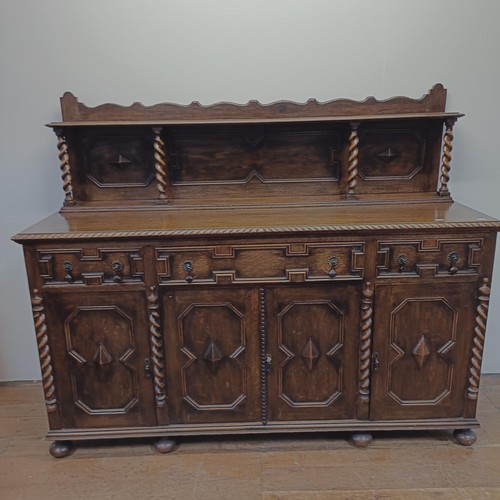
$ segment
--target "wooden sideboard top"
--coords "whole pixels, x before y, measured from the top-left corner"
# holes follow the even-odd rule
[[[500,221],[458,203],[445,204],[429,202],[410,204],[348,204],[329,206],[271,207],[225,208],[190,208],[170,210],[164,208],[156,210],[121,210],[101,212],[68,212],[56,213],[14,236],[13,241],[24,242],[32,240],[86,239],[109,238],[113,239],[174,236],[259,234],[272,233],[318,233],[325,232],[360,233],[373,231],[439,230],[459,228],[500,230]]]

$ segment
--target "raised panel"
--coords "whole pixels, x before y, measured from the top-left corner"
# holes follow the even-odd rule
[[[76,147],[74,151],[76,159],[72,175],[77,199],[86,201],[139,200],[149,199],[158,197],[155,183],[154,154],[153,143],[154,135],[152,129],[131,127],[124,130],[111,127],[103,128],[82,129],[74,132]]]
[[[87,178],[97,186],[101,188],[124,187],[145,187],[154,179],[152,164],[152,142],[136,136],[103,136],[86,140],[85,159],[85,167]]]
[[[450,394],[452,382],[453,366],[449,357],[442,356],[443,352],[450,353],[456,343],[458,312],[444,297],[407,298],[392,311],[389,330],[391,351],[388,363],[388,394],[400,405],[409,405],[417,403],[428,404],[435,404]],[[407,380],[419,381],[415,384],[409,384]]]
[[[135,352],[134,329],[133,319],[117,306],[95,306],[78,307],[65,319],[64,326],[68,354],[74,359],[75,363],[70,375],[75,404],[88,414],[109,413],[125,413],[138,402],[137,369],[128,362]],[[110,387],[122,389],[110,391]]]
[[[198,410],[233,409],[245,399],[248,385],[246,365],[238,359],[245,351],[247,340],[247,334],[243,320],[243,314],[230,303],[213,303],[207,304],[199,303],[190,305],[179,317],[179,341],[181,351],[185,357],[185,362],[181,367],[181,381],[184,400]],[[219,390],[226,385],[225,391]],[[201,378],[204,384],[198,384]]]
[[[380,285],[376,287],[375,302],[374,349],[379,355],[380,368],[372,373],[373,386],[370,415],[373,419],[459,417],[463,414],[467,361],[473,330],[475,291],[474,283],[427,283],[423,285]]]
[[[152,381],[145,376],[144,363],[150,356],[146,311],[147,307],[145,292],[69,292],[61,293],[62,289],[47,292],[47,327],[52,333],[55,369],[58,374],[58,389],[64,425],[68,427],[100,427],[154,425],[156,421],[153,397],[154,393]]]
[[[360,149],[358,171],[361,178],[367,180],[401,180],[413,178],[423,167],[425,152],[425,140],[417,130],[391,129],[368,130],[360,134]]]
[[[286,305],[284,309],[278,312],[278,345],[285,357],[276,369],[278,373],[279,395],[290,407],[312,406],[327,407],[342,393],[342,383],[343,367],[336,357],[337,353],[344,347],[345,323],[344,313],[337,308],[331,301],[311,301],[293,302]],[[296,380],[300,380],[304,383],[296,384]]]
[[[357,374],[357,353],[359,330],[359,310],[360,286],[343,284],[341,288],[334,285],[296,286],[292,288],[275,287],[266,289],[267,331],[267,348],[272,356],[272,366],[269,376],[269,420],[282,420],[353,418],[354,414]]]
[[[234,126],[229,129],[221,127],[216,133],[202,128],[185,128],[181,131],[176,129],[169,137],[170,142],[169,149],[174,152],[171,157],[174,186],[189,185],[243,185],[253,182],[264,184],[307,182],[330,182],[338,180],[338,161],[334,153],[339,150],[339,135],[335,130],[304,125],[302,127],[281,125],[280,127],[245,125],[247,126]]]
[[[257,420],[260,416],[259,359],[258,330],[258,302],[256,289],[207,289],[167,290],[163,295],[165,310],[165,349],[169,357],[167,377],[171,422],[219,422]]]

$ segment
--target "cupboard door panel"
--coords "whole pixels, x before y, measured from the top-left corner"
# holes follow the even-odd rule
[[[257,420],[260,416],[258,316],[257,290],[219,288],[215,289],[196,289],[170,290],[164,295],[165,311],[165,348],[169,358],[167,375],[171,422],[185,423],[196,422],[224,422]]]
[[[375,299],[374,350],[379,356],[379,369],[374,371],[372,398],[370,415],[372,419],[423,418],[458,417],[463,415],[464,399],[470,343],[474,327],[475,286],[471,283],[455,283],[451,286],[442,282],[422,285],[377,286]]]
[[[53,347],[58,390],[62,409],[63,427],[101,427],[155,425],[155,417],[152,382],[146,378],[144,371],[144,360],[149,357],[148,331],[146,313],[147,307],[144,292],[87,292],[81,293],[48,294],[47,307],[48,328],[53,332]]]
[[[359,329],[359,309],[360,287],[356,285],[344,285],[340,288],[332,285],[314,287],[302,286],[290,288],[271,288],[266,291],[268,349],[272,358],[272,365],[268,376],[269,388],[269,420],[329,419],[351,418],[354,414],[357,374],[357,352]]]

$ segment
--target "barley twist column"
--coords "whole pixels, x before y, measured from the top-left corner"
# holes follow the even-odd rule
[[[47,327],[45,321],[46,320],[44,311],[43,300],[38,294],[38,290],[34,288],[31,302],[36,334],[42,378],[42,383],[47,411],[51,412],[57,410],[57,400],[55,394],[55,389],[51,356],[50,357],[49,339],[47,333]]]
[[[469,385],[467,391],[467,397],[471,400],[477,400],[478,396],[482,356],[484,345],[490,290],[488,283],[488,279],[484,278],[481,286],[479,289],[480,294],[478,298],[477,316],[475,317],[476,326],[474,330],[475,334],[473,341],[474,345],[472,351],[469,370],[470,375],[469,380]]]
[[[65,195],[64,205],[66,206],[75,204],[74,199],[69,155],[66,140],[62,128],[55,128],[54,130],[58,139],[57,147],[59,152],[58,154],[60,163],[61,177],[63,181],[63,187]]]
[[[370,282],[367,282],[362,292],[361,317],[360,357],[359,382],[359,397],[361,401],[368,402],[370,398],[370,372],[371,352],[372,336],[373,296],[374,292]]]
[[[159,195],[159,199],[167,201],[166,187],[167,185],[167,176],[166,159],[165,144],[161,137],[162,127],[153,127],[153,131],[155,135],[153,147],[154,147],[155,173]]]
[[[359,149],[358,150],[359,139],[358,132],[359,122],[351,122],[351,132],[349,137],[348,156],[348,171],[347,184],[348,188],[346,193],[346,197],[350,198],[354,197],[355,193],[355,188],[357,184],[357,180],[358,170],[357,172]]]
[[[450,177],[449,173],[451,168],[450,166],[451,158],[451,152],[453,148],[452,144],[453,138],[453,127],[456,121],[456,118],[446,120],[446,128],[443,140],[443,152],[441,170],[440,182],[441,184],[438,192],[439,196],[451,196],[448,188],[448,184]]]
[[[153,377],[156,406],[161,407],[165,406],[166,398],[165,380],[164,369],[164,360],[163,343],[160,328],[160,319],[158,297],[154,287],[150,287],[151,294],[147,297],[148,302],[149,316],[149,325],[151,349],[152,353]]]

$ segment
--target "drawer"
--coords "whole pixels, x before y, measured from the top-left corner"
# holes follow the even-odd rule
[[[156,252],[159,284],[222,283],[220,284],[273,282],[310,282],[352,279],[362,279],[364,263],[364,243],[342,242],[333,243],[284,243],[253,245],[231,245],[158,248]]]
[[[97,285],[105,283],[133,283],[144,282],[144,262],[141,248],[76,247],[59,249],[60,248],[38,249],[37,253],[39,272],[44,285],[77,284]]]
[[[479,273],[480,257],[483,242],[482,238],[474,239],[423,238],[425,239],[389,241],[379,241],[377,248],[377,277],[425,276],[433,276],[437,275],[448,276]]]

